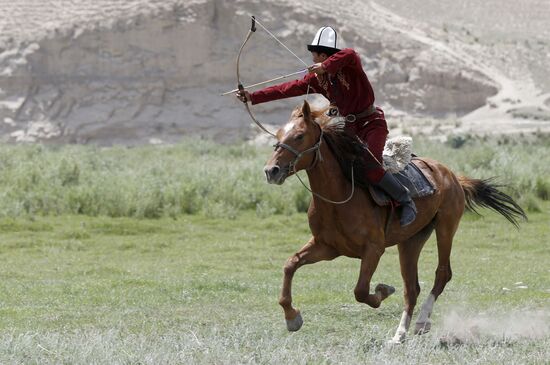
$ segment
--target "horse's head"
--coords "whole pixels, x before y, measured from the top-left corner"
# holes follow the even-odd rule
[[[290,119],[285,126],[279,129],[276,134],[278,141],[275,145],[275,150],[270,158],[265,165],[264,170],[268,182],[280,185],[284,182],[287,177],[300,170],[305,169],[311,166],[315,163],[322,137],[322,130],[320,126],[316,121],[317,113],[312,113],[308,103],[305,100],[303,106],[295,108],[291,114]]]

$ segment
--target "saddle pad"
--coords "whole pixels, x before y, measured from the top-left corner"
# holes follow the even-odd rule
[[[403,170],[397,173],[393,174],[409,191],[412,198],[419,198],[431,195],[435,192],[435,188],[431,182],[426,177],[422,171],[411,161]],[[390,204],[392,199],[384,190],[377,186],[369,185],[369,190],[373,198],[378,205],[383,206]],[[417,159],[416,159],[416,161],[422,161]]]

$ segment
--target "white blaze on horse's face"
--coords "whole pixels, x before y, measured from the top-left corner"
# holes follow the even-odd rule
[[[305,128],[303,119],[304,117],[301,109],[295,109],[291,115],[291,119],[285,125],[277,134],[279,141],[284,143],[291,144],[293,143],[294,136],[300,133],[303,133]]]
[[[283,130],[285,135],[287,134],[294,128],[295,124],[291,121],[289,122],[284,126]]]

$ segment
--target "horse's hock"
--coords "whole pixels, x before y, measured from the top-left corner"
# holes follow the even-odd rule
[[[32,141],[49,140],[68,142],[125,143],[145,143],[154,138],[169,142],[178,140],[185,134],[199,134],[221,140],[236,140],[257,131],[249,127],[249,120],[243,116],[241,106],[230,97],[219,97],[217,92],[235,87],[234,59],[249,24],[248,13],[261,15],[261,21],[304,60],[310,59],[305,45],[320,24],[331,23],[340,28],[344,39],[362,55],[366,70],[376,89],[378,103],[386,102],[403,111],[436,116],[448,113],[462,115],[483,105],[487,97],[495,93],[497,89],[480,75],[459,66],[405,37],[399,37],[366,20],[361,27],[351,27],[336,14],[323,16],[299,12],[291,5],[284,2],[240,3],[205,1],[162,8],[129,16],[122,13],[114,18],[67,25],[61,29],[46,29],[32,33],[34,37],[0,45],[0,88],[3,92],[0,101],[0,131],[4,140]],[[298,69],[300,65],[264,34],[258,33],[241,59],[241,76],[246,84]],[[293,100],[260,107],[267,120],[279,123]]]

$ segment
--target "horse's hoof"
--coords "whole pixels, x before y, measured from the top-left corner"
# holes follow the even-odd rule
[[[418,323],[418,321],[415,325],[415,332],[414,330],[415,335],[421,335],[429,332],[431,328],[431,323],[429,320],[423,323]]]
[[[380,293],[382,296],[382,300],[395,293],[395,288],[391,286],[384,284],[378,284],[375,288],[375,293]]]
[[[392,339],[387,341],[387,344],[390,345],[399,345],[404,343],[406,339],[406,333],[397,333]]]
[[[387,347],[388,346],[395,346],[402,345],[405,341],[404,339],[402,340],[394,338],[391,339],[386,342]]]
[[[303,324],[303,320],[299,311],[294,319],[290,320],[286,320],[286,324],[288,331],[294,332],[299,330],[302,326]]]

